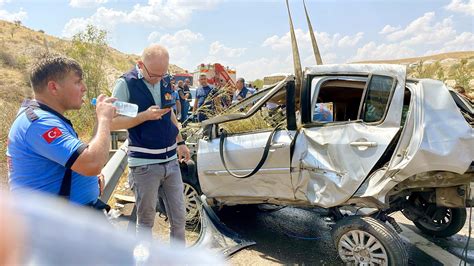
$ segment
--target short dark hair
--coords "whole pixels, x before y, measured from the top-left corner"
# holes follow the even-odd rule
[[[34,64],[31,70],[30,77],[30,81],[34,92],[42,92],[47,85],[48,82],[52,80],[57,81],[62,80],[69,72],[74,71],[78,76],[82,78],[83,72],[81,67],[78,62],[73,59],[63,56],[54,55],[56,56],[47,56],[41,59]]]
[[[241,77],[242,78],[238,78],[237,81],[239,81],[243,83],[245,87],[245,79]]]

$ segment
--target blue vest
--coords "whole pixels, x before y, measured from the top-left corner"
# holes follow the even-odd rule
[[[245,99],[249,90],[248,88],[244,86],[240,92],[239,92],[238,96],[239,96],[243,99]]]
[[[179,131],[175,124],[171,121],[171,112],[169,112],[158,120],[152,120],[146,121],[132,128],[128,129],[129,137],[129,141],[128,156],[139,158],[154,159],[166,159],[176,154],[176,138]],[[142,112],[146,110],[151,106],[156,104],[151,93],[143,80],[138,78],[138,71],[135,68],[121,76],[126,80],[129,93],[129,102],[138,105],[138,112]],[[162,106],[173,101],[172,95],[173,91],[171,88],[170,77],[166,76],[160,81],[161,101]]]
[[[240,94],[235,95],[234,93],[232,101],[233,103],[236,102],[240,101],[246,98],[247,94],[248,92],[249,94],[249,90],[248,88],[244,86],[239,93]]]

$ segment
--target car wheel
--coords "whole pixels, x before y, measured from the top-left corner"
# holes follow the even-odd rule
[[[459,232],[463,227],[465,223],[467,217],[467,213],[465,208],[451,208],[437,207],[433,205],[434,210],[427,215],[427,217],[421,218],[414,222],[415,226],[420,229],[423,233],[434,236],[441,237],[448,237],[453,235]]]
[[[189,226],[193,226],[199,223],[200,217],[200,212],[198,204],[196,197],[199,197],[199,193],[197,189],[191,184],[187,182],[184,182],[184,190],[183,190],[186,213],[185,219],[186,217],[186,225]]]
[[[352,216],[354,217],[344,218],[338,221],[335,226],[332,234],[335,245],[339,255],[345,264],[367,265],[408,265],[408,255],[403,243],[397,233],[392,229],[383,223],[371,217]]]

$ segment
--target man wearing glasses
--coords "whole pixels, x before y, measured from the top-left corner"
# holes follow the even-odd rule
[[[144,50],[141,58],[131,70],[121,76],[116,82],[112,95],[120,101],[130,102],[139,105],[139,114],[134,118],[122,116],[115,117],[112,122],[112,130],[127,129],[129,134],[128,162],[130,169],[129,181],[135,194],[137,210],[137,232],[143,232],[151,237],[156,211],[159,189],[163,189],[165,205],[170,222],[170,234],[171,244],[184,246],[185,240],[185,211],[183,195],[183,185],[178,161],[186,161],[190,159],[190,154],[179,132],[177,119],[174,112],[170,112],[173,102],[172,92],[170,77],[167,73],[169,62],[169,55],[167,49],[159,45],[152,45]]]

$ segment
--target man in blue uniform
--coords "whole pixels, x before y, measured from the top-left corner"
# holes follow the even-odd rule
[[[10,187],[13,192],[23,193],[32,190],[63,196],[80,205],[95,205],[99,195],[98,175],[108,159],[110,140],[110,126],[115,110],[111,103],[115,100],[104,95],[99,95],[96,110],[98,121],[96,134],[88,145],[79,140],[71,122],[64,115],[64,111],[81,109],[86,88],[82,79],[82,69],[76,61],[65,57],[58,56],[44,58],[35,64],[30,75],[30,79],[35,96],[33,100],[26,100],[22,105],[8,135],[7,158]]]
[[[213,93],[213,88],[208,83],[206,74],[201,74],[199,78],[199,82],[201,86],[196,91],[196,98],[194,102],[193,111],[197,116],[198,123],[208,119],[206,113],[209,113],[213,111],[213,101],[212,97]]]
[[[128,129],[129,136],[128,159],[130,170],[130,182],[135,194],[137,210],[137,232],[143,232],[151,237],[156,211],[159,189],[163,189],[165,207],[170,221],[171,244],[183,245],[185,240],[185,210],[183,192],[183,185],[178,160],[188,161],[190,157],[189,151],[179,133],[178,122],[174,113],[170,111],[173,100],[170,78],[167,74],[169,62],[169,55],[167,49],[159,45],[152,45],[144,50],[141,58],[133,68],[118,79],[113,90],[113,94],[118,100],[137,104],[140,110],[136,118],[120,116],[113,119],[113,129]]]

